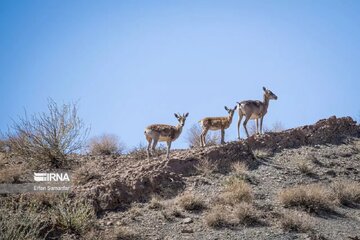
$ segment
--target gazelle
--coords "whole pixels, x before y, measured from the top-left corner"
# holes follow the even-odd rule
[[[199,121],[202,127],[202,131],[200,139],[200,143],[203,148],[206,144],[205,140],[208,130],[221,130],[221,144],[222,144],[226,143],[224,141],[225,129],[227,129],[231,124],[234,113],[236,109],[235,105],[234,109],[230,109],[225,106],[225,110],[230,114],[226,117],[208,117],[203,119]]]
[[[153,153],[155,153],[155,148],[158,142],[164,142],[164,140],[167,144],[167,153],[166,157],[168,160],[171,144],[174,141],[179,137],[181,133],[187,117],[188,117],[189,113],[184,114],[182,115],[174,113],[175,117],[177,118],[179,122],[177,126],[174,126],[162,124],[154,124],[147,127],[144,132],[146,139],[148,141],[147,154],[149,159],[151,155],[150,152],[151,148]]]
[[[238,131],[238,139],[240,139],[240,126],[243,116],[245,116],[245,120],[243,124],[245,130],[247,135],[248,138],[249,136],[248,131],[246,125],[249,119],[254,119],[256,123],[256,134],[258,134],[259,132],[258,120],[260,119],[260,130],[260,134],[262,134],[263,119],[267,111],[269,104],[269,100],[272,99],[277,100],[277,96],[271,91],[270,90],[263,87],[264,95],[264,99],[262,102],[257,100],[251,100],[239,102],[237,102],[238,111],[239,115],[238,123],[237,127]]]

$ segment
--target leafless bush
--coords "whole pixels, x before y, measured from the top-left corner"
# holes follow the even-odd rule
[[[231,165],[232,169],[235,173],[236,174],[240,176],[246,175],[248,171],[248,167],[246,163],[238,161],[239,162],[236,162]]]
[[[187,135],[187,139],[189,146],[189,147],[193,148],[194,147],[199,147],[201,146],[200,142],[202,129],[201,128],[198,124],[194,124],[188,131]],[[216,132],[208,132],[205,141],[206,139],[206,144],[207,146],[216,145],[219,141],[220,137],[218,133]]]
[[[232,213],[232,210],[227,208],[222,205],[215,205],[205,216],[205,221],[208,226],[212,228],[218,229],[219,228],[231,226],[236,225],[237,220],[235,218]]]
[[[78,116],[78,109],[76,104],[63,104],[60,106],[50,98],[48,101],[48,112],[44,112],[28,117],[26,113],[24,117],[20,117],[18,121],[13,123],[8,134],[9,143],[13,152],[27,159],[36,164],[50,164],[54,167],[59,167],[66,162],[66,155],[73,153],[83,148],[89,129],[85,127],[83,122]]]
[[[93,137],[89,142],[89,149],[91,154],[96,155],[102,155],[121,154],[124,150],[125,148],[123,143],[121,143],[119,139],[116,135],[110,134],[102,134],[104,135]]]
[[[284,124],[281,122],[279,121],[275,121],[277,122],[273,123],[271,130],[271,132],[281,132],[285,130]]]
[[[297,164],[297,168],[301,173],[306,174],[311,174],[313,171],[313,167],[308,160],[304,159],[300,159],[296,164]]]
[[[260,214],[258,210],[253,207],[253,205],[245,202],[242,202],[234,206],[234,212],[239,224],[249,226],[254,225],[260,223]]]

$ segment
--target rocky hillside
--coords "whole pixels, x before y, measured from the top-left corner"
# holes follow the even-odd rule
[[[165,160],[165,155],[160,153],[158,157],[147,159],[143,148],[126,155],[96,156],[74,156],[73,176],[74,188],[64,201],[49,200],[49,196],[6,196],[12,201],[23,201],[22,209],[30,207],[34,200],[38,206],[36,213],[46,217],[45,228],[38,228],[42,235],[49,239],[301,239],[360,239],[360,126],[349,117],[341,118],[333,117],[319,121],[312,125],[251,137],[245,140],[232,142],[222,145],[171,151],[169,160]],[[23,162],[10,159],[16,167],[22,166]],[[19,219],[24,218],[21,211]],[[12,210],[9,216],[15,216]],[[88,205],[81,204],[84,200]]]

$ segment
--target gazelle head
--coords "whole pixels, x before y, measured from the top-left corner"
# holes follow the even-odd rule
[[[226,106],[224,107],[227,112],[228,112],[230,117],[232,117],[235,111],[237,106],[236,106],[232,109],[230,109]]]
[[[174,114],[175,116],[178,120],[181,127],[183,127],[185,124],[186,118],[188,117],[189,113],[188,113],[181,115],[176,113]]]
[[[266,87],[263,87],[264,93],[266,98],[268,99],[272,99],[277,100],[278,97],[270,90],[265,88]]]

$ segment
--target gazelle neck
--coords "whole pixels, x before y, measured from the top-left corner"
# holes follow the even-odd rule
[[[264,95],[263,99],[264,97],[263,103],[265,107],[265,109],[267,109],[269,105],[269,99],[265,93]]]

